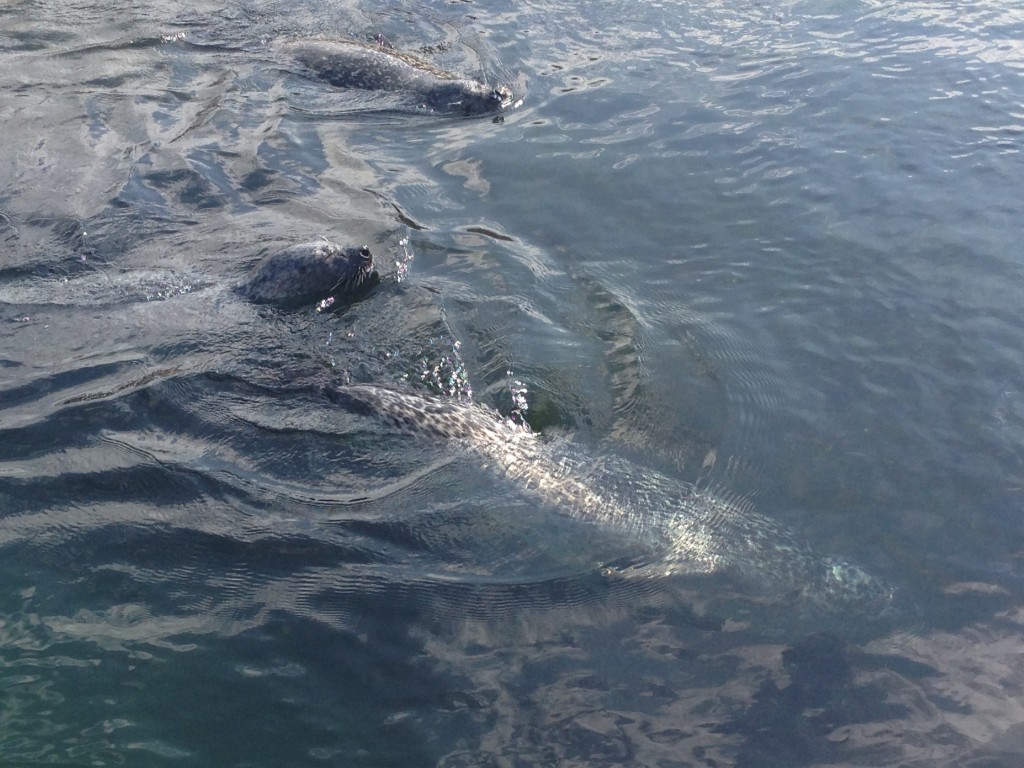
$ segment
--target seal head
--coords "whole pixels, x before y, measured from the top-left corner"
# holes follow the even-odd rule
[[[460,78],[455,80],[440,80],[432,87],[422,89],[422,94],[425,106],[442,113],[469,116],[481,115],[499,111],[510,105],[513,98],[512,91],[505,86],[489,86],[474,80]]]
[[[269,303],[284,307],[295,307],[331,298],[348,298],[371,286],[377,277],[371,252],[367,246],[345,247],[325,241],[296,245],[267,257],[254,268],[239,289],[250,300],[256,303]]]

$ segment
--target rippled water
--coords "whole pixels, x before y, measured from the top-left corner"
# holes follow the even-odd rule
[[[731,4],[613,3],[220,5],[9,3],[0,8],[0,104],[7,152],[0,154],[0,763],[113,765],[1018,765],[1024,750],[1021,577],[1024,410],[1019,192],[1024,105],[1024,4],[841,1]],[[832,610],[803,592],[735,576],[759,568],[636,576],[628,566],[652,556],[621,527],[580,524],[555,494],[524,493],[473,450],[408,436],[323,396],[345,381],[370,382],[486,404],[570,447],[579,482],[626,488],[647,525],[677,481],[754,508],[760,542],[715,539],[722,552],[817,553],[853,563],[893,590],[883,610]],[[439,67],[512,85],[523,103],[500,118],[463,120],[399,109],[378,94],[338,92],[305,78],[274,44],[287,38],[378,35]],[[374,292],[331,314],[251,306],[230,289],[262,255],[321,236],[370,245],[384,279]]]

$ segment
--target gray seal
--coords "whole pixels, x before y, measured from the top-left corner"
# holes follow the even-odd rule
[[[293,246],[267,257],[254,267],[238,289],[250,301],[288,307],[317,302],[332,298],[347,298],[371,287],[378,279],[371,252],[367,246],[343,247],[329,241],[323,240]]]
[[[479,81],[439,69],[411,55],[383,46],[343,40],[339,41],[302,41],[285,43],[280,48],[300,63],[306,75],[337,88],[388,91],[407,97],[413,106],[444,114],[472,116],[497,112],[511,104],[514,96],[507,86],[489,86]]]
[[[324,388],[325,396],[353,411],[383,419],[404,433],[455,444],[479,459],[484,466],[515,484],[526,495],[578,521],[616,531],[651,551],[650,559],[619,572],[625,575],[661,575],[675,573],[725,573],[740,577],[744,583],[785,596],[795,594],[831,612],[856,608],[867,614],[881,615],[889,606],[893,593],[890,587],[851,562],[818,553],[783,525],[755,511],[749,503],[737,497],[713,493],[616,457],[596,457],[567,441],[544,441],[537,434],[480,405],[365,384]]]
[[[62,276],[58,279],[0,280],[0,303],[15,305],[112,306],[166,300],[185,295],[212,297],[227,294],[240,297],[257,304],[271,304],[283,308],[293,308],[320,303],[319,309],[325,309],[360,298],[380,281],[371,252],[366,246],[342,246],[323,239],[318,241],[293,245],[264,258],[239,281],[228,285],[212,281],[208,275],[164,269],[117,270],[91,267],[88,273],[72,277]]]

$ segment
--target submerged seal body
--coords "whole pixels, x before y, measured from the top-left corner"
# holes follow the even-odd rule
[[[652,559],[623,573],[732,573],[747,583],[785,595],[796,594],[832,612],[855,607],[877,614],[887,610],[893,591],[858,566],[836,558],[820,555],[779,523],[754,511],[746,501],[721,497],[619,458],[597,458],[566,442],[545,442],[536,434],[479,405],[369,385],[352,385],[329,389],[328,396],[351,410],[385,419],[401,431],[458,444],[482,460],[487,467],[515,483],[524,493],[572,518],[618,531],[651,550]]]
[[[283,306],[294,306],[352,295],[371,285],[376,276],[371,252],[366,246],[346,247],[325,240],[293,246],[267,257],[253,268],[238,290],[254,303],[268,303]]]
[[[373,45],[352,41],[302,41],[283,44],[282,50],[298,61],[310,76],[338,88],[388,91],[407,96],[415,106],[447,114],[471,116],[497,112],[512,102],[512,91],[504,86],[489,86],[481,82],[439,69],[415,57],[381,45]]]

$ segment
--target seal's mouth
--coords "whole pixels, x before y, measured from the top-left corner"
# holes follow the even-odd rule
[[[346,287],[350,289],[358,288],[377,275],[374,265],[373,257],[369,248],[365,244],[359,248],[357,254],[358,264],[355,273],[346,283]]]
[[[358,255],[360,260],[359,271],[367,275],[373,271],[374,264],[372,254],[367,245],[364,245],[359,248]]]
[[[368,247],[363,244],[350,259],[350,268],[346,270],[344,275],[331,287],[330,293],[335,295],[358,288],[375,274],[374,263],[372,254]]]
[[[514,95],[510,87],[504,85],[494,86],[489,98],[497,104],[496,109],[504,109],[513,104]]]
[[[333,311],[341,306],[345,306],[360,299],[369,293],[380,281],[379,275],[375,268],[372,254],[368,247],[363,245],[350,258],[350,263],[354,265],[350,270],[331,287],[329,295],[317,304],[317,312]]]

